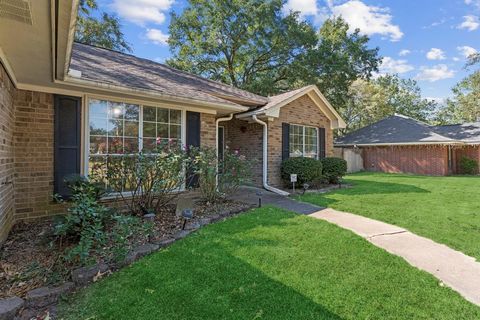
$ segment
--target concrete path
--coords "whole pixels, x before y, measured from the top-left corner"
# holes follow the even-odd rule
[[[480,306],[480,263],[473,258],[450,248],[445,245],[437,243],[431,240],[414,234],[405,229],[375,220],[360,216],[328,208],[315,212],[309,216],[327,221],[354,232],[363,237],[373,244],[393,254],[403,258],[412,265],[433,275],[445,284],[462,295],[467,300]]]

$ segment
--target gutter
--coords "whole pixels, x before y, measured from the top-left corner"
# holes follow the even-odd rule
[[[219,143],[218,145],[219,137],[218,131],[219,123],[222,122],[229,121],[233,119],[233,114],[232,112],[229,116],[221,118],[216,119],[215,131],[216,133],[216,150],[217,166],[216,171],[217,169],[216,180],[216,184],[218,188],[218,166],[219,148]]]
[[[267,173],[268,175],[268,128],[267,123],[258,119],[256,115],[252,115],[252,119],[257,123],[263,126],[263,187],[267,190],[283,196],[287,196],[290,194],[289,193],[279,189],[273,187],[269,185],[268,184],[268,178]]]

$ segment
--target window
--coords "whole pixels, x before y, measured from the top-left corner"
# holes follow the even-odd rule
[[[299,125],[292,125],[291,123],[289,133],[289,147],[290,157],[303,157],[318,158],[318,129],[314,127],[303,126]]]
[[[107,161],[114,161],[115,157],[127,154],[134,154],[140,151],[153,151],[156,145],[167,142],[167,141],[181,143],[182,135],[182,111],[178,110],[152,106],[146,106],[108,101],[102,100],[90,99],[88,108],[89,120],[88,118],[89,125],[88,172],[91,172],[92,168],[104,168],[108,165]]]

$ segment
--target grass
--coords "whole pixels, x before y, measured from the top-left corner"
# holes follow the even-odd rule
[[[347,176],[347,181],[355,186],[350,189],[343,189],[325,194],[309,194],[299,197],[300,200],[328,207],[361,215],[403,227],[413,232],[449,246],[475,258],[480,260],[480,178],[465,176],[443,177],[433,177],[397,174],[367,173],[360,173]]]
[[[60,316],[66,319],[429,319],[480,319],[480,309],[461,298],[458,294],[448,288],[440,286],[437,280],[430,275],[408,265],[405,261],[378,248],[350,232],[323,221],[274,208],[266,207],[204,228],[164,250],[158,252],[81,291],[60,306]]]

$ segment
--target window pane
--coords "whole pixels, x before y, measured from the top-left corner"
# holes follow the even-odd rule
[[[143,141],[143,147],[142,151],[145,152],[151,152],[155,150],[156,146],[156,140],[154,137],[153,139],[149,138],[144,138]]]
[[[106,157],[102,156],[93,156],[89,157],[89,166],[88,164],[89,171],[89,175],[93,175],[98,178],[107,176],[106,175],[106,166],[107,160],[106,162]]]
[[[157,122],[168,123],[169,116],[168,115],[168,109],[158,108],[157,109]]]
[[[179,125],[171,125],[170,128],[170,138],[176,139],[180,139],[181,135],[181,126]]]
[[[148,137],[155,138],[156,136],[156,124],[154,123],[148,122],[144,122],[143,125],[143,137]]]
[[[100,117],[107,118],[107,101],[95,100],[90,100],[89,105],[89,113],[90,117]]]
[[[111,154],[122,154],[123,152],[123,138],[108,138],[108,153]]]
[[[139,149],[138,138],[125,138],[124,141],[124,153],[128,153],[127,154],[131,153],[135,153],[139,152]]]
[[[159,124],[161,123],[157,124],[157,137],[160,138],[167,138],[168,140],[168,124]]]
[[[120,103],[114,102],[109,102],[109,118],[116,119],[123,119],[124,111],[124,105]]]
[[[108,135],[111,136],[119,136],[117,137],[123,136],[123,120],[110,120],[108,124]]]
[[[143,120],[146,121],[150,121],[155,122],[156,120],[156,108],[154,107],[144,106],[143,109]]]
[[[105,137],[90,137],[90,150],[89,150],[91,155],[96,154],[106,154],[107,150],[107,138]]]
[[[181,111],[179,110],[170,110],[170,123],[179,124],[181,124]]]
[[[98,135],[103,136],[107,135],[107,120],[106,118],[102,119],[97,119],[94,118],[90,119],[90,135]]]
[[[125,107],[125,119],[132,120],[139,120],[139,111],[140,107],[137,105],[127,104]]]
[[[139,133],[139,126],[138,122],[134,121],[125,121],[124,134],[127,137],[138,137]]]

